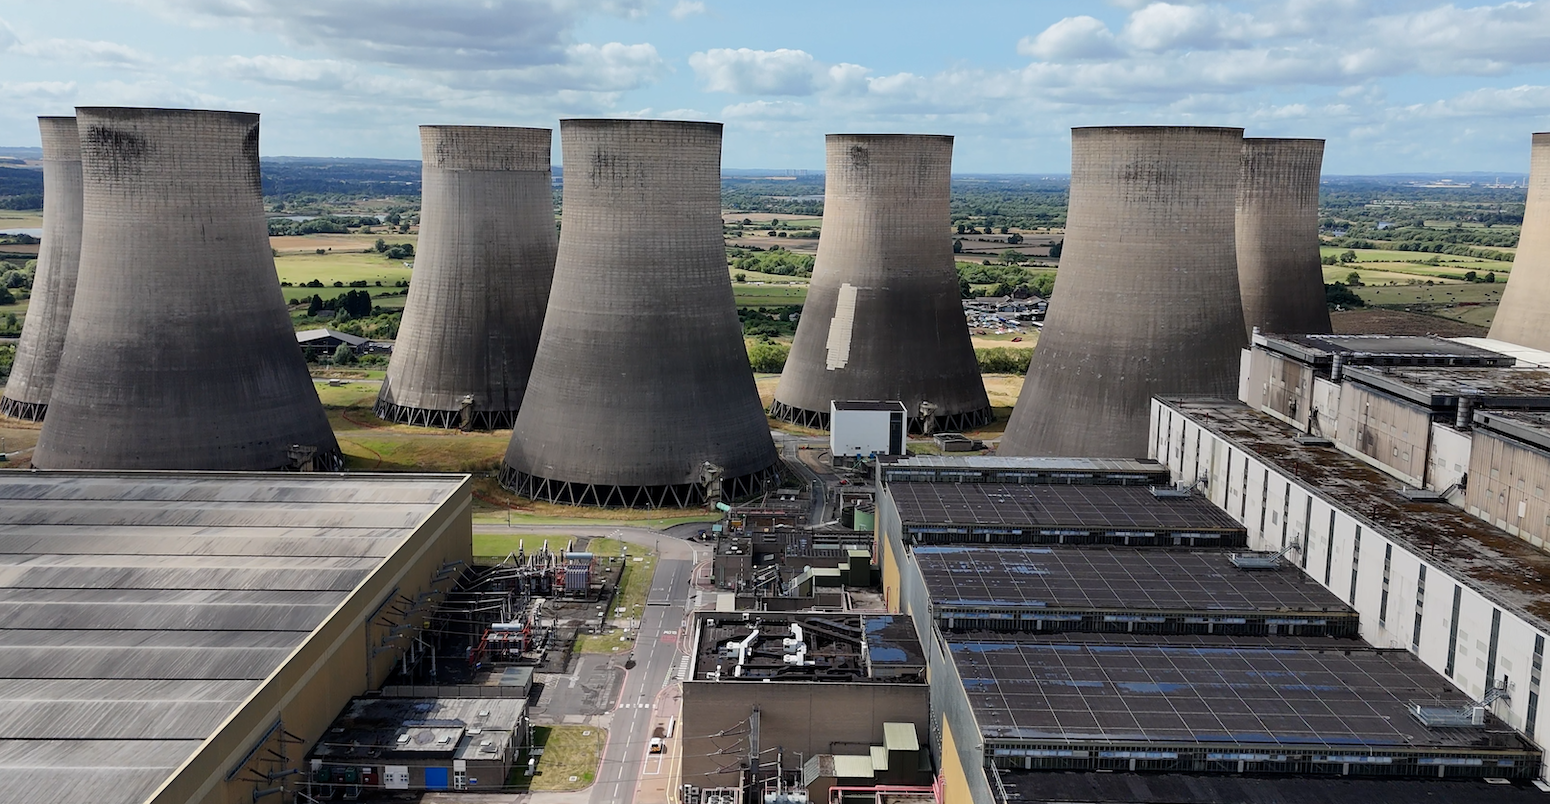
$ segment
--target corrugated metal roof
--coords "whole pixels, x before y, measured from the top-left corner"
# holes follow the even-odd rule
[[[0,773],[7,802],[91,801],[100,804],[144,801],[369,574],[462,485],[462,477],[128,472],[0,472]]]

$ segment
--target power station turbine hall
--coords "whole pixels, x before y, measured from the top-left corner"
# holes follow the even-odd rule
[[[375,413],[384,419],[414,425],[492,429],[511,428],[521,404],[541,331],[553,273],[557,246],[550,168],[551,129],[422,125],[423,181],[419,248],[406,307]]]
[[[827,428],[831,400],[901,400],[915,429],[968,430],[988,423],[992,417],[963,312],[948,230],[952,139],[947,135],[828,135],[823,229],[811,285],[788,360],[775,393],[772,416],[807,426]]]
[[[1246,138],[1243,143],[1235,222],[1239,282],[1247,328],[1282,334],[1327,334],[1332,331],[1323,282],[1318,230],[1318,195],[1324,141],[1316,139]]]
[[[45,417],[71,315],[80,256],[82,216],[82,184],[80,144],[75,117],[39,117],[45,195],[42,239],[29,309],[15,355],[11,376],[0,399],[0,414],[38,422]]]
[[[726,263],[720,214],[720,124],[645,120],[567,120],[560,123],[565,172],[563,219],[553,286],[527,394],[515,426],[501,476],[501,484],[526,497],[570,504],[645,507],[695,504],[718,494],[736,498],[761,490],[775,477],[777,457],[747,358]]]
[[[1235,252],[1235,203],[1242,147],[1242,129],[1193,127],[1092,127],[1072,129],[1072,173],[1067,227],[1057,284],[1023,390],[998,450],[1002,455],[1134,457],[1146,456],[1150,398],[1156,394],[1234,396],[1242,345],[1246,339]]]
[[[258,154],[258,115],[232,112],[120,108],[78,108],[83,172],[83,223],[80,268],[70,327],[33,464],[46,469],[258,470],[339,466],[340,453],[296,341],[275,271],[262,204]]]

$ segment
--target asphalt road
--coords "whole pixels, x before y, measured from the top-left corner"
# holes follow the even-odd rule
[[[590,801],[599,804],[631,801],[645,766],[657,695],[663,689],[679,660],[677,640],[687,611],[693,565],[691,560],[662,558],[658,563],[633,654],[637,665],[627,673],[600,766],[598,781],[593,787]]]
[[[512,529],[514,533],[560,533],[594,537],[613,538],[653,548],[660,554],[633,655],[637,665],[627,672],[609,730],[598,773],[588,799],[591,804],[630,804],[645,769],[657,695],[663,690],[680,659],[677,642],[694,590],[690,583],[697,556],[709,556],[709,548],[686,541],[706,525],[693,523],[671,527],[666,532],[637,527],[559,525],[555,526],[519,526]],[[480,523],[481,530],[501,527]],[[652,762],[653,769],[662,763]]]

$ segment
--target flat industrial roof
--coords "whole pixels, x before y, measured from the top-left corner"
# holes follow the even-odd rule
[[[1321,612],[1355,616],[1354,610],[1296,568],[1288,565],[1272,570],[1246,570],[1233,565],[1226,551],[1192,551],[1152,548],[943,546],[916,546],[912,551],[935,608],[1026,608],[1072,611],[1191,611],[1205,614],[1227,612]]]
[[[896,401],[852,400],[833,400],[831,403],[835,410],[856,411],[877,411],[902,412],[906,409],[902,402]]]
[[[885,482],[944,482],[955,483],[974,482],[1065,484],[1168,484],[1168,469],[1157,461],[1122,459],[972,456],[952,457],[927,455],[879,462],[879,476]]]
[[[1446,502],[1412,501],[1400,493],[1403,483],[1335,448],[1297,443],[1298,431],[1236,401],[1216,399],[1162,399],[1164,403],[1224,439],[1270,463],[1315,494],[1340,506],[1348,515],[1413,548],[1415,553],[1540,629],[1550,631],[1550,555]]]
[[[1455,406],[1461,396],[1473,397],[1480,406],[1495,407],[1550,408],[1550,370],[1538,368],[1492,367],[1436,367],[1430,368],[1375,366],[1347,368],[1345,375],[1349,380],[1370,386],[1426,407],[1439,408]]]
[[[689,677],[694,681],[737,683],[758,682],[832,682],[921,683],[926,663],[924,652],[909,615],[877,613],[753,612],[733,617],[724,612],[701,612],[697,619],[695,656]],[[799,627],[809,662],[795,665],[785,661],[790,652],[782,641],[797,637],[792,625]],[[749,639],[754,638],[742,662],[726,646]]]
[[[1226,513],[1198,495],[1158,496],[1146,487],[1106,485],[1032,485],[991,483],[953,484],[943,483],[893,482],[887,488],[906,527],[920,525],[1095,529],[1143,532],[1188,530],[1241,533],[1243,528]]]
[[[1278,804],[1414,804],[1421,801],[1454,804],[1494,804],[1523,801],[1543,802],[1546,794],[1529,783],[1492,784],[1480,779],[1459,780],[1281,777],[1223,774],[1039,771],[1001,770],[999,776],[1009,804],[1243,804],[1247,802],[1274,802]]]
[[[354,699],[334,721],[325,735],[307,756],[341,764],[387,757],[435,759],[437,755],[470,759],[498,759],[497,752],[505,749],[493,733],[514,731],[521,725],[526,706],[525,698],[429,698],[374,697]],[[491,741],[490,747],[481,745],[487,740]]]
[[[1294,334],[1290,335],[1257,335],[1254,342],[1274,351],[1311,363],[1327,363],[1336,355],[1343,355],[1350,365],[1392,363],[1446,365],[1486,365],[1509,366],[1514,364],[1514,358],[1474,345],[1433,336],[1343,335]]]
[[[918,455],[893,461],[888,464],[891,468],[932,467],[987,469],[1016,468],[1074,472],[1117,471],[1153,473],[1166,468],[1156,461],[1140,459],[1062,457],[1039,457],[982,455],[962,456]]]
[[[0,471],[0,772],[9,802],[91,801],[100,804],[143,801],[195,752],[382,561],[464,484],[463,476]]]
[[[1507,436],[1544,451],[1550,452],[1550,412],[1513,411],[1509,410],[1475,410],[1472,420],[1477,427],[1499,434]]]
[[[1537,367],[1550,367],[1550,352],[1520,345],[1497,339],[1470,337],[1461,337],[1448,339],[1456,342],[1506,355],[1515,358],[1518,366]]]
[[[948,645],[988,751],[1007,741],[1091,747],[1208,744],[1216,750],[1376,750],[1411,753],[1471,751],[1538,752],[1512,729],[1492,719],[1493,728],[1429,728],[1409,714],[1407,703],[1464,708],[1472,701],[1407,651],[1379,650],[1345,640],[1333,641],[1328,649],[1232,645],[1208,646],[1156,636],[1149,645],[1123,640],[1049,641],[1031,637],[995,640],[947,636]]]

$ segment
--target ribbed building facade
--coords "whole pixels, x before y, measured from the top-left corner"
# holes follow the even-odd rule
[[[448,126],[422,126],[422,206],[419,241],[413,280],[386,377],[376,405],[377,415],[390,421],[441,428],[510,429],[521,406],[543,322],[557,250],[550,167],[551,129]]]
[[[719,486],[724,497],[742,497],[764,488],[776,475],[777,458],[746,355],[727,268],[720,215],[720,124],[640,120],[566,120],[560,125],[565,177],[559,250],[542,336],[501,475],[502,485],[526,497],[569,504],[644,507],[696,505]]]
[[[1236,209],[1236,238],[1239,282],[1246,327],[1270,333],[1328,334],[1332,329],[1325,296],[1318,233],[1318,198],[1324,140],[1314,139],[1248,138],[1244,139]]]
[[[1519,242],[1509,279],[1489,333],[1491,338],[1543,350],[1550,350],[1550,132],[1532,134],[1529,186]]]
[[[1060,268],[1053,298],[1018,402],[997,452],[1004,455],[1112,457],[1145,457],[1150,400],[1154,394],[1232,396],[1236,390],[1240,350],[1246,339],[1236,260],[1235,207],[1242,149],[1242,129],[1191,127],[1094,127],[1074,129],[1069,211]]]
[[[904,403],[914,429],[949,430],[973,429],[993,419],[963,312],[951,245],[949,199],[953,139],[947,135],[828,135],[823,229],[811,283],[790,354],[775,393],[772,416],[808,427],[827,428],[831,400],[897,400]]]
[[[309,375],[286,310],[272,258],[262,204],[258,154],[258,115],[230,112],[116,108],[78,108],[83,177],[83,219],[80,267],[70,326],[33,465],[48,469],[260,470],[339,466],[339,449]]]
[[[37,422],[45,417],[71,315],[81,248],[82,204],[82,175],[80,146],[75,117],[39,117],[43,153],[44,203],[43,233],[28,311],[8,382],[0,399],[0,414]]]

